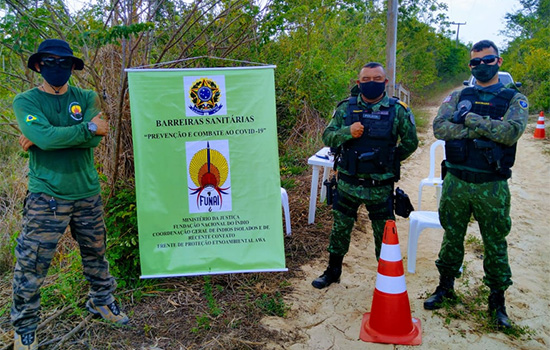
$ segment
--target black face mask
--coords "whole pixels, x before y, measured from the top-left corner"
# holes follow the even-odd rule
[[[67,83],[72,73],[72,69],[68,69],[62,68],[58,65],[54,67],[44,65],[40,65],[40,73],[49,85],[56,87],[61,87]]]
[[[360,83],[360,88],[361,92],[367,99],[372,100],[377,98],[381,96],[383,93],[385,89],[385,82],[379,82],[371,81],[369,82],[364,82]]]
[[[479,81],[484,83],[490,81],[497,73],[499,69],[499,68],[498,64],[490,65],[484,64],[480,64],[480,65],[473,67],[471,71],[472,75]]]

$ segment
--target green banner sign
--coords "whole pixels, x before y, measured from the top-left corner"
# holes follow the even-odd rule
[[[275,271],[286,271],[285,265],[277,137],[274,80],[274,66],[264,67],[185,69],[128,69],[135,167],[139,241],[142,278],[165,277],[225,273]]]

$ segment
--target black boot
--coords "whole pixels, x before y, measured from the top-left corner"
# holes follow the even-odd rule
[[[339,283],[342,270],[342,266],[343,256],[337,255],[331,253],[329,259],[329,264],[327,268],[321,276],[315,279],[312,283],[313,286],[318,289],[322,289],[326,287],[335,282]]]
[[[489,297],[489,313],[498,328],[504,328],[508,329],[511,328],[511,322],[506,312],[504,293],[504,291],[495,290],[491,290]]]
[[[441,308],[442,304],[445,299],[452,301],[456,300],[456,295],[454,291],[454,277],[440,275],[440,282],[434,293],[424,302],[424,309],[429,310],[433,310]]]

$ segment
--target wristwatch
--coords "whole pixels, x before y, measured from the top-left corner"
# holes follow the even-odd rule
[[[88,122],[88,124],[87,124],[89,132],[90,132],[94,137],[97,131],[98,125],[93,122]]]

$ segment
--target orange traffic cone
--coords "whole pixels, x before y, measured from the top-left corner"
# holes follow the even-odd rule
[[[539,116],[534,134],[534,138],[537,139],[544,139],[545,137],[545,127],[544,112],[542,111],[540,111]]]
[[[420,345],[422,341],[421,336],[421,324],[419,320],[411,317],[410,307],[406,285],[403,266],[395,221],[388,220],[385,226],[376,282],[372,303],[371,312],[364,313],[360,333],[360,339],[366,342],[411,345]]]

